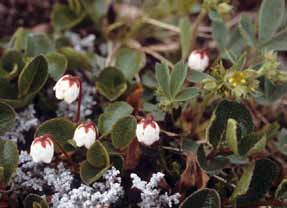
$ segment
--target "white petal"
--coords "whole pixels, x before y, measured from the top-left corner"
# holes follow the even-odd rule
[[[84,143],[85,132],[83,128],[78,128],[80,127],[76,128],[76,131],[75,129],[73,140],[77,143],[75,144],[79,147],[81,147],[85,144]]]
[[[79,94],[79,87],[75,84],[73,84],[70,88],[65,91],[64,95],[64,99],[68,104],[69,102],[69,104],[73,102],[78,98]]]

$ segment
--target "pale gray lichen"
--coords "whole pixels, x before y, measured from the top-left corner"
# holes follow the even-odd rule
[[[60,193],[68,191],[71,189],[71,185],[74,179],[74,178],[71,172],[65,168],[63,163],[59,163],[56,169],[51,167],[47,167],[47,166],[40,163],[33,162],[31,157],[27,151],[21,151],[19,157],[19,165],[16,171],[16,175],[14,179],[14,182],[17,188],[22,190],[31,189],[35,191],[41,191],[39,192],[45,191],[45,187],[54,192],[60,192]]]
[[[88,116],[92,115],[94,106],[96,105],[95,94],[96,96],[96,90],[95,86],[93,86],[87,83],[88,82],[83,82],[83,93],[81,107],[80,109],[81,113],[81,117],[84,117],[82,118],[87,119]],[[77,110],[77,102],[74,102],[70,104],[67,104],[67,103],[63,101],[58,104],[57,116],[62,117],[67,117],[71,119],[74,117]]]
[[[35,115],[36,113],[35,109],[33,104],[30,105],[22,111],[16,114],[16,121],[14,126],[7,132],[5,134],[2,138],[5,140],[10,140],[16,143],[21,143],[25,144],[26,141],[24,137],[24,134],[30,130],[32,128],[38,125],[39,123],[39,121]]]
[[[57,193],[52,196],[53,207],[62,208],[83,208],[102,207],[100,208],[109,207],[113,204],[117,203],[122,197],[124,193],[123,188],[121,185],[121,178],[118,176],[120,172],[113,167],[111,169],[106,171],[103,176],[104,182],[98,182],[94,183],[92,187],[82,184],[77,188],[75,188],[68,192],[63,194]]]
[[[142,181],[140,177],[133,173],[129,176],[132,178],[132,188],[136,188],[141,191],[141,197],[142,201],[141,202],[137,204],[140,208],[153,208],[172,207],[179,203],[180,194],[176,193],[172,195],[170,195],[166,192],[162,193],[162,191],[158,187],[159,182],[164,178],[164,174],[160,172],[153,174],[149,182],[143,181]]]
[[[70,39],[72,46],[73,44],[74,49],[80,52],[86,51],[93,52],[94,50],[94,42],[96,38],[97,37],[93,34],[90,34],[83,38],[81,38],[79,34],[74,32],[68,31],[65,34],[66,37]]]

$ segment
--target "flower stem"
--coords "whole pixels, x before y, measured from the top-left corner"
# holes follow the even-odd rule
[[[190,42],[190,46],[191,52],[195,47],[195,45],[198,33],[198,29],[201,23],[207,14],[207,10],[205,9],[201,9],[201,10],[194,23],[192,27],[191,38]]]
[[[78,164],[74,163],[72,159],[69,155],[64,149],[60,143],[55,139],[53,135],[49,134],[49,139],[50,137],[53,141],[55,145],[56,144],[57,146],[60,150],[65,156],[69,162],[75,169],[75,170],[77,169],[77,165]]]
[[[77,112],[75,116],[75,123],[78,123],[80,120],[81,104],[82,98],[82,82],[80,78],[81,77],[78,77],[79,85],[79,94],[78,101]]]

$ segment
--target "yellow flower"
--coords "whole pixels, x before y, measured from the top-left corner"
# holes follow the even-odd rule
[[[228,78],[228,82],[234,87],[237,87],[239,85],[246,84],[247,82],[246,76],[244,72],[234,72],[232,76]]]

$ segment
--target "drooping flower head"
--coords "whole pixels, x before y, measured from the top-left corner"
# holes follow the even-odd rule
[[[50,163],[52,160],[54,153],[54,146],[52,138],[52,135],[48,134],[46,134],[35,138],[32,143],[30,149],[30,154],[34,162],[39,162]]]
[[[75,130],[73,139],[78,147],[84,146],[88,149],[94,143],[98,136],[98,130],[97,128],[93,122],[83,122],[85,123],[81,123]]]
[[[138,141],[148,146],[152,145],[154,142],[158,141],[160,137],[159,138],[160,129],[157,123],[157,121],[156,123],[151,115],[150,115],[140,121],[137,125],[136,130],[136,134]]]
[[[69,104],[73,102],[79,97],[80,89],[80,81],[79,77],[74,76],[70,75],[65,75],[59,79],[53,89],[55,92],[56,99],[63,100]]]
[[[203,71],[208,67],[209,63],[209,57],[206,49],[199,49],[201,50],[197,50],[191,51],[193,52],[189,55],[188,62],[188,66],[192,69],[198,71]]]

